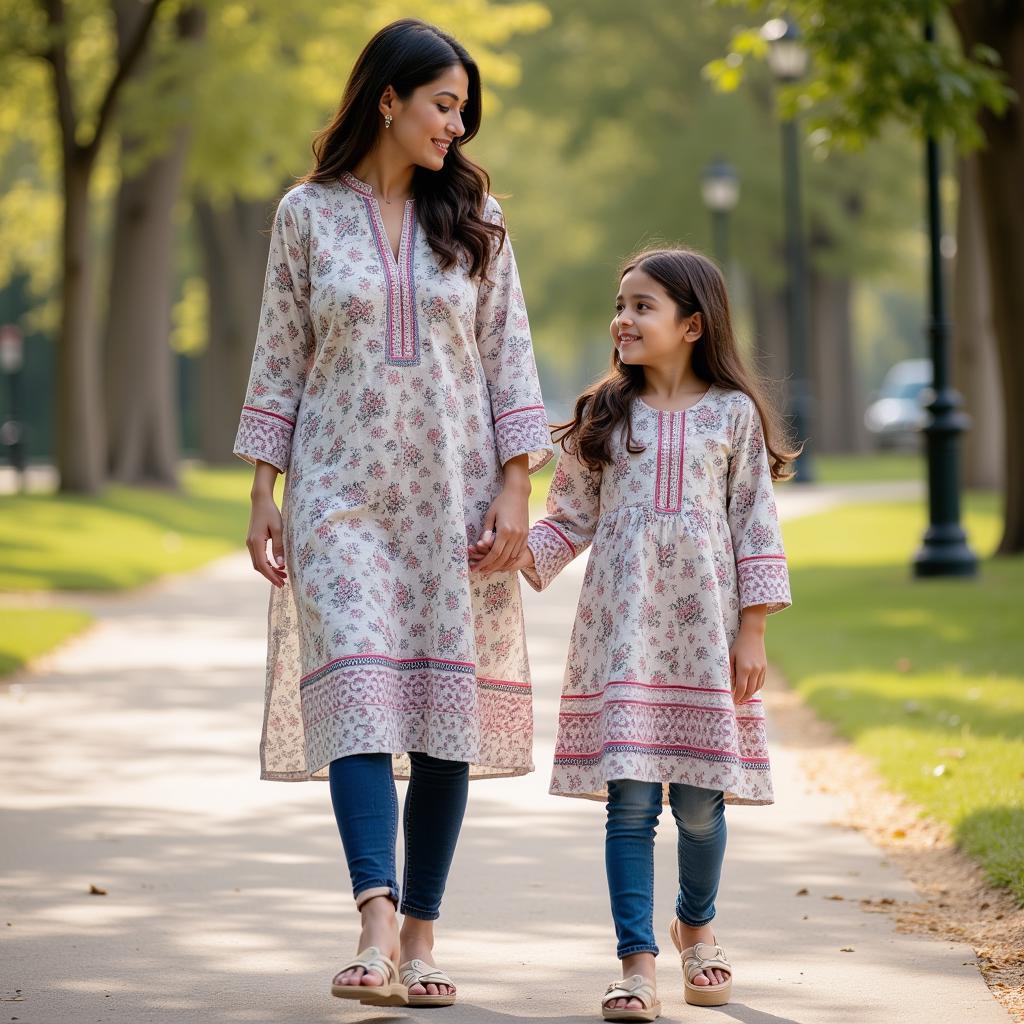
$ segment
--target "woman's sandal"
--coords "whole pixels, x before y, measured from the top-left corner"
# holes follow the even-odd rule
[[[335,974],[335,978],[357,968],[363,968],[364,972],[372,971],[380,975],[384,982],[379,987],[361,984],[353,985],[342,985],[332,982],[331,991],[333,996],[344,999],[354,999],[363,1004],[378,1006],[404,1006],[409,1004],[408,988],[399,979],[398,972],[390,959],[381,953],[378,947],[371,946],[358,953],[356,957],[344,966]]]
[[[633,1021],[652,1022],[659,1017],[662,1007],[658,999],[653,985],[642,975],[636,974],[609,985],[602,999],[602,1016],[605,1021]],[[609,1008],[608,1003],[617,999],[638,999],[642,1005],[642,1009]]]
[[[425,987],[430,984],[448,986],[451,990],[448,994],[408,993],[408,1003],[409,1007],[441,1007],[454,1005],[456,998],[455,985],[451,978],[443,971],[419,959],[411,959],[400,966],[400,975],[402,983],[409,989],[414,985],[418,984]]]
[[[732,979],[732,967],[727,958],[724,949],[716,943],[697,943],[692,946],[683,948],[677,932],[677,918],[673,918],[669,930],[673,943],[680,954],[684,979],[684,997],[687,1004],[705,1006],[715,1006],[727,1004],[731,995]],[[728,972],[728,978],[723,983],[700,986],[693,984],[693,979],[696,975],[710,969],[717,969]]]

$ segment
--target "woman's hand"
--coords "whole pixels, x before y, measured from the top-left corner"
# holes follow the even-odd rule
[[[504,467],[504,486],[488,510],[483,523],[484,531],[479,542],[470,549],[470,562],[474,548],[478,551],[479,560],[470,566],[474,571],[484,576],[497,572],[513,571],[524,550],[529,524],[529,503],[530,485],[528,473],[528,456],[522,455],[510,460]]]
[[[468,554],[471,572],[476,572],[478,565],[493,545],[493,536],[489,541],[482,540],[471,546],[468,550]],[[520,555],[508,567],[509,571],[530,570],[536,569],[532,550],[524,542]]]
[[[734,705],[746,704],[765,685],[767,666],[765,636],[767,609],[764,605],[743,608],[739,632],[730,653]]]
[[[288,576],[285,569],[282,516],[274,500],[274,486],[279,470],[265,462],[258,462],[251,493],[251,513],[246,542],[254,569],[269,580],[276,587],[282,588]],[[267,556],[267,540],[271,542],[272,562]]]

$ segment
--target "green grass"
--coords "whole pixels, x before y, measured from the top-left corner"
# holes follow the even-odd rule
[[[111,486],[99,499],[35,494],[0,497],[0,517],[6,526],[0,536],[0,591],[76,590],[112,590],[141,585],[168,573],[191,570],[218,556],[242,548],[248,519],[248,493],[251,474],[241,466],[237,469],[189,469],[185,474],[181,493]]]
[[[818,481],[825,484],[836,484],[862,482],[913,480],[925,480],[926,471],[923,455],[893,452],[859,455],[815,455],[815,465]]]
[[[62,590],[108,591],[141,585],[166,574],[191,570],[218,556],[241,549],[248,520],[248,493],[251,475],[241,464],[237,469],[189,469],[184,475],[182,492],[111,487],[102,497],[89,499],[50,495],[0,496],[0,591],[31,592]],[[73,609],[4,607],[0,612],[0,675],[8,674],[83,629],[91,621],[89,615]]]
[[[1008,887],[1024,905],[1024,638],[1020,611],[1024,603],[1024,559],[986,559],[976,580],[913,581],[908,564],[924,530],[924,511],[916,504],[882,504],[846,508],[787,523],[784,529],[792,576],[794,608],[771,620],[770,655],[810,706],[875,762],[888,783],[921,805],[929,814],[950,824],[961,847],[979,860],[994,884]],[[965,522],[973,548],[980,554],[992,551],[999,536],[999,503],[990,496],[971,496],[966,503]]]
[[[82,612],[68,609],[22,609],[5,607],[0,610],[0,676],[14,671],[82,630],[92,621],[90,616]]]

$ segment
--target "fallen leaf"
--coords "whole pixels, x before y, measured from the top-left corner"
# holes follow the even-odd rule
[[[841,901],[845,899],[842,895],[834,894],[824,898],[831,900]]]
[[[808,895],[810,891],[806,888],[802,888],[795,893],[795,895],[800,896]]]
[[[91,883],[89,890],[89,894],[100,895],[107,895],[107,890],[99,887]]]
[[[907,832],[903,829],[894,829],[891,834],[893,838],[901,839],[906,837]]]
[[[846,952],[855,952],[854,948],[850,947],[842,947],[839,951]]]
[[[990,903],[986,901],[980,904],[980,909],[984,910],[989,908],[990,907]]]

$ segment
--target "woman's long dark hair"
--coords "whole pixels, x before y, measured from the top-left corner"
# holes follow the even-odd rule
[[[444,70],[460,64],[468,75],[469,89],[463,119],[464,135],[451,141],[442,169],[436,171],[415,167],[412,190],[417,204],[417,217],[444,270],[452,269],[464,255],[472,277],[486,277],[491,257],[504,241],[504,228],[483,218],[484,205],[490,182],[487,174],[460,151],[478,133],[481,117],[480,75],[476,64],[459,41],[435,27],[417,19],[402,19],[385,26],[368,42],[353,67],[338,110],[330,124],[314,139],[315,168],[299,182],[335,182],[346,172],[351,172],[375,145],[381,128],[379,101],[389,84],[400,99],[407,99],[415,89],[436,79]]]
[[[635,268],[643,271],[660,284],[676,304],[679,319],[701,312],[704,332],[692,351],[692,367],[697,376],[708,384],[743,392],[752,400],[761,419],[773,479],[787,479],[793,474],[786,467],[800,453],[790,445],[777,413],[759,378],[746,367],[734,337],[725,282],[716,264],[701,254],[688,248],[646,250],[628,258],[620,270],[619,280]],[[615,431],[625,424],[627,450],[636,453],[645,449],[633,440],[630,410],[634,399],[642,393],[645,385],[644,367],[623,364],[614,345],[610,370],[583,393],[577,401],[572,420],[554,427],[553,438],[564,446],[568,439],[584,464],[595,473],[612,461],[610,444]]]

